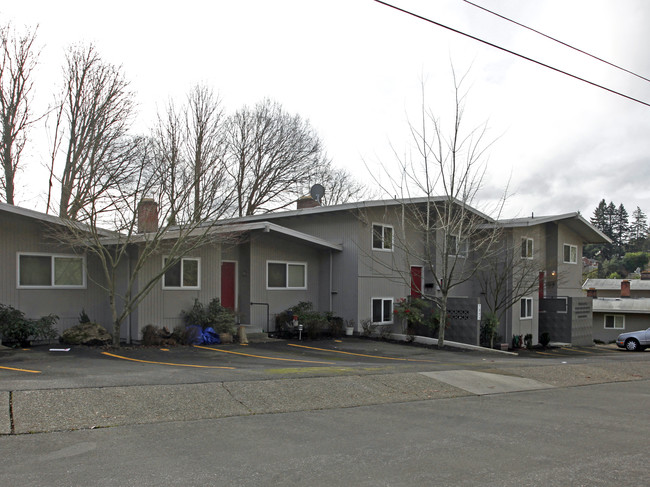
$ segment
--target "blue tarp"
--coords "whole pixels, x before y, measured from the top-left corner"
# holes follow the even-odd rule
[[[212,327],[208,327],[203,330],[200,326],[194,325],[189,325],[186,329],[189,333],[187,334],[191,337],[190,341],[192,345],[211,344],[220,344],[221,342],[219,335]]]

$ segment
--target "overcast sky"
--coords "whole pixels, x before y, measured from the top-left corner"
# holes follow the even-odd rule
[[[22,0],[0,4],[0,23],[12,22],[17,28],[39,25],[38,41],[42,49],[36,80],[35,108],[44,111],[60,81],[65,48],[73,43],[94,43],[105,60],[122,66],[140,103],[136,130],[146,132],[169,97],[181,101],[192,85],[206,82],[218,92],[229,112],[267,97],[309,120],[322,138],[335,165],[347,168],[362,181],[370,181],[364,162],[377,174],[379,164],[390,166],[394,160],[390,147],[405,151],[408,143],[408,119],[416,119],[421,99],[420,82],[425,79],[427,106],[444,121],[450,120],[449,101],[453,95],[450,65],[460,72],[468,71],[467,86],[470,90],[466,105],[468,129],[487,120],[490,140],[495,140],[489,151],[488,173],[483,199],[501,193],[510,178],[508,216],[524,216],[581,211],[588,219],[601,198],[624,204],[630,214],[637,206],[650,213],[650,107],[641,105],[404,14],[370,0],[264,0],[156,2],[114,0],[110,2]],[[472,0],[481,5],[650,79],[650,3],[646,0]],[[650,83],[573,52],[458,0],[392,0],[395,5],[650,103]],[[33,128],[31,149],[24,154],[24,171],[18,179],[17,202],[23,206],[43,210],[47,176],[41,169],[47,158],[47,138],[42,124]]]

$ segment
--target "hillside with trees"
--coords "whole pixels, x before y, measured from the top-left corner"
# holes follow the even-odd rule
[[[649,230],[647,216],[643,210],[637,206],[630,216],[623,204],[616,205],[612,202],[607,203],[603,198],[594,211],[590,221],[612,240],[612,244],[590,245],[585,245],[583,256],[598,262],[598,270],[590,272],[588,277],[613,278],[638,277],[637,269],[644,270],[650,260],[650,243],[648,232]]]

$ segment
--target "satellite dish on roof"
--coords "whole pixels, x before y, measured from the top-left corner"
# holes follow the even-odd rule
[[[310,195],[314,201],[321,205],[321,201],[325,193],[325,189],[322,185],[318,184],[314,184],[311,188],[310,191]]]

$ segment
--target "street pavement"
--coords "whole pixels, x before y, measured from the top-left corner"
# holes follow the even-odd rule
[[[346,338],[339,340],[305,341],[265,340],[245,346],[227,345],[201,347],[100,349],[75,348],[68,351],[49,351],[60,346],[43,346],[25,350],[0,350],[0,434],[21,434],[169,422],[203,420],[229,417],[330,409],[463,397],[505,394],[514,392],[650,379],[650,353],[629,353],[609,347],[556,348],[538,353],[526,352],[520,355],[452,348],[445,350],[355,338]]]

